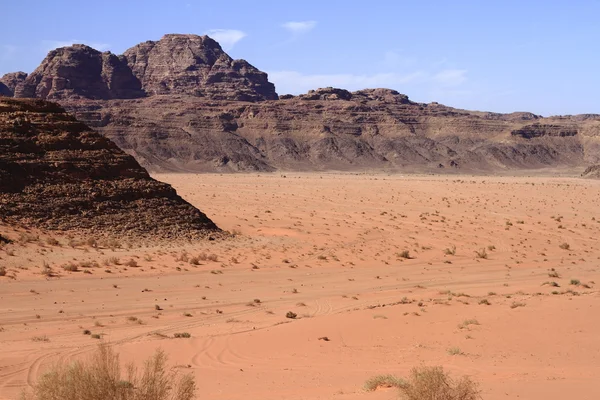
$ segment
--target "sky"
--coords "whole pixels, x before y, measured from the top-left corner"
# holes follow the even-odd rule
[[[378,87],[392,88],[419,102],[437,102],[459,108],[500,112],[528,111],[547,116],[600,112],[600,0],[478,0],[381,1],[327,0],[243,0],[118,0],[87,1],[75,0],[0,0],[0,74],[17,71],[32,72],[51,49],[75,43],[84,43],[97,49],[118,54],[143,41],[157,40],[166,33],[207,34],[216,39],[233,58],[242,58],[268,74],[279,94],[299,94],[315,88],[331,86],[353,90]]]

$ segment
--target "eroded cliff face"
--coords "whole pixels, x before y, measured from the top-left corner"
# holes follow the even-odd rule
[[[218,43],[206,36],[172,34],[134,46],[120,56],[79,45],[54,50],[31,75],[7,75],[1,79],[0,91],[8,95],[56,99],[70,112],[111,139],[148,169],[178,171],[259,171],[290,170],[357,170],[374,169],[416,171],[494,171],[551,167],[583,167],[600,161],[600,115],[589,115],[545,118],[526,112],[506,114],[460,110],[435,103],[425,104],[413,102],[405,95],[391,89],[367,89],[355,92],[334,88],[321,88],[299,96],[284,95],[279,99],[267,75],[243,60],[234,60],[222,50]]]
[[[109,140],[66,113],[59,105],[40,100],[31,100],[0,98],[0,219],[11,224],[54,230],[92,231],[96,234],[165,238],[197,238],[219,231],[208,217],[178,196],[172,186],[153,180],[138,163]]]
[[[195,171],[258,171],[289,170],[353,170],[376,169],[415,171],[488,171],[553,167],[576,167],[584,165],[596,155],[585,153],[600,135],[600,118],[577,122],[569,118],[546,119],[529,113],[499,114],[463,111],[437,104],[423,104],[411,102],[408,97],[392,90],[379,89],[350,92],[327,88],[299,96],[284,96],[282,100],[257,102],[203,101],[193,96],[156,96],[144,99],[101,102],[65,102],[66,107],[138,159],[142,165],[154,170]]]

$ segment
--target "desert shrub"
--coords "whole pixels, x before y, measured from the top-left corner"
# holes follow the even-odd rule
[[[46,243],[51,246],[59,246],[60,244],[60,242],[56,239],[52,237],[48,237],[46,240]]]
[[[487,259],[488,257],[488,256],[487,252],[485,248],[475,251],[477,259],[478,258],[483,259]]]
[[[97,351],[89,361],[77,361],[71,364],[58,364],[52,367],[41,377],[31,393],[26,394],[22,397],[27,400],[52,400],[56,399],[67,400],[106,400],[110,399],[121,400],[192,400],[195,396],[196,387],[193,377],[189,375],[179,376],[171,372],[167,367],[167,358],[164,352],[158,351],[146,361],[140,375],[133,365],[128,366],[126,376],[122,376],[119,357],[108,345],[100,345]]]
[[[407,383],[402,379],[389,374],[386,375],[379,375],[372,377],[365,382],[364,387],[365,391],[374,391],[380,388],[391,388],[393,387],[400,388]]]
[[[0,276],[6,276],[7,272],[6,268],[3,266],[1,267],[0,268]]]
[[[128,260],[125,264],[127,267],[131,267],[133,268],[138,266],[137,261],[133,259]]]
[[[581,284],[580,280],[576,279],[571,279],[570,282],[571,285],[575,285],[577,286]]]
[[[456,247],[455,245],[451,245],[451,247],[449,248],[444,249],[444,254],[447,255],[455,255],[456,253]]]
[[[481,398],[477,383],[465,376],[458,380],[454,380],[439,366],[434,367],[424,367],[414,368],[411,372],[410,378],[401,388],[402,399],[409,400],[477,400]]]
[[[404,250],[396,254],[400,258],[408,259],[412,258],[410,256],[409,250]]]
[[[176,338],[190,338],[191,336],[191,334],[187,332],[182,332],[184,333],[174,333],[173,337]]]
[[[77,265],[73,264],[67,264],[62,267],[65,271],[76,272],[79,270]]]
[[[570,245],[569,244],[565,242],[565,243],[560,244],[559,247],[560,248],[564,250],[568,250],[570,249]]]

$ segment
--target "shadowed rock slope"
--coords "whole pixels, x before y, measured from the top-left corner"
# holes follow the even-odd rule
[[[182,199],[171,186],[152,179],[138,163],[109,140],[69,115],[59,105],[39,100],[23,100],[0,98],[0,219],[10,224],[54,230],[82,230],[105,235],[154,237],[161,238],[190,238],[203,237],[218,230],[214,223],[204,214]]]

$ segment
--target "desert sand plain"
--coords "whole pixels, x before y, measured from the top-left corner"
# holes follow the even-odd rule
[[[112,343],[124,362],[145,360],[157,347],[165,350],[176,369],[195,375],[200,399],[397,399],[396,389],[363,390],[364,381],[378,374],[408,375],[411,367],[441,365],[455,377],[467,374],[480,383],[483,399],[600,399],[600,340],[599,295],[596,282],[600,283],[600,182],[574,178],[370,175],[281,173],[277,174],[197,175],[160,174],[154,177],[173,185],[181,196],[204,212],[223,229],[235,233],[234,238],[194,243],[159,243],[151,241],[115,240],[109,245],[95,245],[89,236],[81,237],[16,230],[0,225],[0,231],[16,241],[0,248],[0,262],[8,271],[0,281],[0,399],[13,399],[52,363],[88,356],[101,341]],[[189,333],[191,338],[172,338],[177,333]],[[289,310],[298,315],[295,319],[285,318]]]

